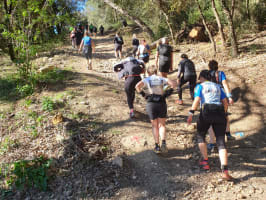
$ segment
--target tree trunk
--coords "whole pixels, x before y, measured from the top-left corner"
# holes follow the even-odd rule
[[[235,0],[232,0],[231,5],[231,11],[232,21],[234,17],[235,5]],[[228,8],[228,10],[229,10],[229,9]]]
[[[206,23],[205,18],[201,9],[199,2],[199,0],[196,0],[197,4],[202,20],[204,26],[208,34],[209,38],[210,39],[213,46],[214,55],[216,55],[216,45],[212,35],[211,34],[211,33]]]
[[[223,27],[221,23],[220,17],[217,11],[215,4],[215,0],[211,0],[212,4],[212,6],[213,12],[216,18],[217,23],[220,35],[222,42],[223,47],[227,47],[226,46],[225,36],[223,31]]]
[[[156,0],[158,4],[158,6],[160,10],[163,14],[165,16],[166,22],[168,26],[170,33],[172,41],[175,46],[176,42],[173,29],[172,25],[171,25],[168,13],[169,8],[168,10],[168,8],[162,0]]]
[[[170,31],[171,37],[173,44],[174,46],[176,43],[174,35],[173,30],[173,29],[169,21],[169,18],[167,14],[163,11],[162,11],[166,19],[166,22],[168,26]]]
[[[120,7],[114,3],[109,0],[103,0],[105,3],[111,7],[119,12],[123,15],[129,18],[133,21],[145,31],[152,37],[154,36],[154,32],[140,19],[135,16],[130,15],[126,10],[124,10]]]
[[[233,18],[228,7],[227,8],[225,0],[221,0],[222,6],[223,6],[223,10],[227,18],[229,28],[231,44],[232,48],[232,56],[235,57],[238,55],[238,47],[237,40],[234,27],[233,22]]]
[[[248,19],[250,19],[250,15],[249,6],[249,0],[246,0],[246,12]]]

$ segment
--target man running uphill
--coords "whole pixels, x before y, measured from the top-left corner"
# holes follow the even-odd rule
[[[207,147],[205,139],[208,129],[212,126],[214,131],[219,152],[220,162],[221,162],[222,176],[223,179],[228,181],[232,179],[228,172],[228,160],[227,151],[225,145],[226,114],[228,106],[225,94],[219,85],[212,82],[210,82],[210,73],[206,70],[202,70],[199,76],[199,79],[201,83],[196,86],[195,92],[194,99],[187,121],[190,124],[192,121],[192,117],[199,104],[201,105],[200,115],[197,121],[197,129],[198,133],[197,136],[199,148],[202,155],[203,159],[199,164],[206,170],[210,169],[208,162]]]
[[[155,153],[167,153],[166,138],[166,129],[165,124],[167,112],[167,106],[165,98],[171,94],[173,92],[174,82],[169,79],[161,77],[156,75],[157,73],[157,68],[154,66],[149,66],[147,71],[149,76],[141,81],[136,85],[136,89],[141,95],[147,99],[147,101],[146,110],[150,119],[152,126],[152,132],[154,137],[155,143],[155,147],[154,149]],[[163,88],[165,84],[169,84],[172,88],[171,88],[169,93],[164,93]],[[141,90],[143,87],[147,87],[149,91],[147,95]],[[159,135],[162,141],[161,146],[159,146]]]
[[[144,62],[140,60],[138,60],[132,57],[128,57],[119,63],[115,65],[114,66],[114,70],[115,72],[119,72],[119,78],[125,78],[125,91],[127,96],[127,100],[130,111],[130,118],[133,118],[134,116],[134,108],[133,104],[135,97],[135,87],[138,82],[142,80],[141,79],[140,74],[144,72],[145,66]]]
[[[188,82],[189,82],[190,93],[192,101],[194,98],[194,89],[196,85],[196,81],[197,77],[195,68],[194,63],[190,60],[186,54],[182,54],[181,57],[182,60],[180,62],[178,66],[177,81],[177,90],[179,98],[180,99],[175,102],[181,105],[183,104],[182,95],[182,86]]]

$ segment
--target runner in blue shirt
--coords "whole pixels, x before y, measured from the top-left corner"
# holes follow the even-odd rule
[[[86,30],[80,46],[79,51],[80,52],[82,48],[82,50],[84,55],[87,60],[87,65],[89,70],[92,70],[92,51],[94,54],[95,50],[95,45],[91,38],[90,36],[89,38],[89,32],[87,31]]]
[[[223,179],[228,181],[232,179],[228,172],[228,160],[227,151],[225,145],[226,114],[228,106],[225,94],[219,85],[210,81],[211,78],[208,70],[202,70],[199,76],[199,79],[201,83],[196,86],[194,95],[194,99],[187,121],[190,124],[192,121],[192,117],[197,108],[199,104],[201,108],[199,117],[197,121],[197,132],[198,145],[203,158],[200,162],[200,166],[205,170],[209,170],[210,168],[208,161],[207,147],[205,139],[208,129],[212,126],[214,131],[219,152],[220,162],[221,162],[222,176]]]
[[[209,64],[209,68],[211,76],[211,81],[216,83],[220,85],[221,89],[222,87],[225,92],[229,103],[231,105],[234,103],[232,97],[232,95],[230,91],[229,85],[227,81],[225,73],[222,71],[218,71],[218,62],[214,60],[210,60],[208,66]],[[210,144],[208,144],[208,151],[211,152],[214,148],[215,144],[214,146],[215,141],[214,138],[214,134],[212,129],[211,127],[209,131],[210,137]],[[227,140],[235,140],[235,137],[231,135],[230,130],[230,123],[228,115],[227,117],[227,121],[226,132]]]

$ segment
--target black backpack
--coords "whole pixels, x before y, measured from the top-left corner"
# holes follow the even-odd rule
[[[216,83],[216,84],[220,84],[219,79],[219,71],[214,70],[210,70],[209,72],[210,76],[210,81]]]
[[[196,74],[195,67],[194,63],[190,60],[186,60],[184,64],[184,74],[192,74],[190,75],[195,74]]]

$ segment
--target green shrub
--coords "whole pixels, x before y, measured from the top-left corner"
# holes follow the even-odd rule
[[[31,95],[34,91],[34,86],[29,84],[24,84],[26,85],[17,85],[16,90],[17,88],[17,91],[20,96],[21,97],[25,97]]]
[[[47,188],[48,176],[47,172],[49,168],[51,163],[51,159],[47,159],[41,156],[41,157],[29,161],[25,160],[18,161],[13,164],[13,168],[11,171],[11,176],[10,176],[8,181],[7,182],[9,186],[15,184],[15,186],[19,189],[23,189],[27,187],[31,187],[30,188],[34,187],[46,192]]]
[[[55,108],[55,103],[52,99],[48,97],[44,97],[42,101],[42,109],[45,111],[49,111],[50,112],[54,110]]]

